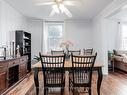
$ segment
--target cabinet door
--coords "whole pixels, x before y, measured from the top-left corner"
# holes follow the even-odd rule
[[[25,64],[24,63],[26,64],[27,59],[28,60],[27,56],[24,56],[20,58],[20,63],[23,64],[21,63]]]
[[[6,88],[6,72],[2,72],[1,74],[0,72],[0,93],[4,91]]]
[[[27,73],[26,68],[26,64],[21,64],[20,66],[20,70],[19,68],[20,72],[19,77],[21,78],[25,76]]]

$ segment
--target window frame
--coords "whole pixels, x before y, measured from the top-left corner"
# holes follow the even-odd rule
[[[64,21],[45,21],[44,32],[44,37],[43,35],[44,39],[44,45],[43,49],[44,47],[44,52],[47,53],[49,53],[51,50],[48,49],[48,46],[49,42],[48,44],[49,40],[47,39],[59,39],[63,40],[64,38],[65,33],[64,30],[65,30],[64,27],[65,26]],[[62,25],[62,36],[60,37],[54,37],[48,36],[48,25]]]

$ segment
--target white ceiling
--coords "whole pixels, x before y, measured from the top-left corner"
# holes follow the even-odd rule
[[[52,9],[51,6],[36,6],[36,3],[46,2],[49,1],[54,1],[52,0],[4,0],[7,2],[12,6],[22,13],[24,15],[31,18],[44,19],[68,19],[68,17],[64,14],[58,15],[52,16],[54,17],[49,17],[49,15]],[[76,0],[81,2],[79,3],[81,4],[79,4],[75,6],[66,6],[70,11],[71,12],[73,17],[70,19],[92,19],[94,17],[105,8],[108,4],[112,2],[114,0]],[[69,0],[72,1],[76,1],[74,0]]]
[[[124,6],[116,11],[113,15],[108,18],[118,20],[124,21],[127,21],[127,5]]]

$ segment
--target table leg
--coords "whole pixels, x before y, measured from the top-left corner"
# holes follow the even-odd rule
[[[36,90],[36,95],[39,95],[39,87],[38,74],[38,68],[34,68],[34,79]]]
[[[100,95],[100,89],[102,81],[103,76],[102,72],[102,68],[100,66],[98,69],[98,76],[97,87],[97,91],[98,95]]]
[[[114,67],[115,69],[114,64],[114,59],[112,62],[112,67],[114,73]]]

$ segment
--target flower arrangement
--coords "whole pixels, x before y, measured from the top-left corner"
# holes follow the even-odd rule
[[[61,47],[65,49],[66,50],[66,54],[69,54],[68,50],[69,52],[69,47],[74,45],[73,44],[71,41],[65,41],[61,43],[60,46]]]

